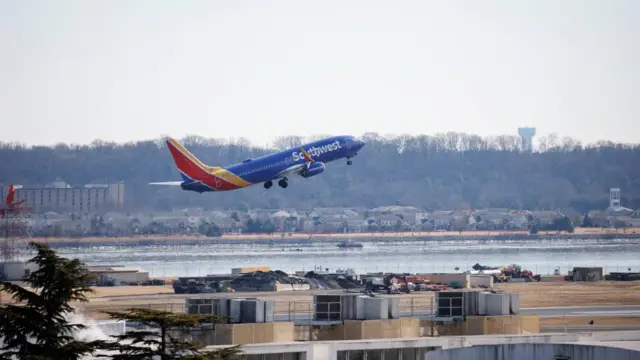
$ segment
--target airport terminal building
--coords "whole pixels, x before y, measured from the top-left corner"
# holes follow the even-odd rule
[[[75,187],[60,181],[49,184],[44,187],[32,187],[24,186],[16,191],[16,196],[17,200],[25,200],[24,205],[30,208],[33,213],[40,213],[48,211],[61,212],[86,212],[115,210],[124,208],[124,182],[104,184],[88,184],[81,187]],[[2,199],[6,197],[8,190],[8,186],[2,186]]]

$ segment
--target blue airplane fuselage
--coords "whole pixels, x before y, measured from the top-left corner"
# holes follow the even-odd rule
[[[251,159],[221,168],[251,184],[265,183],[283,177],[283,173],[292,168],[302,168],[306,164],[321,163],[323,170],[326,163],[341,159],[349,159],[357,155],[358,151],[366,144],[354,136],[346,136],[334,136],[288,149],[283,151]],[[216,189],[188,178],[183,175],[185,181],[182,185],[183,189],[197,192],[216,191]]]

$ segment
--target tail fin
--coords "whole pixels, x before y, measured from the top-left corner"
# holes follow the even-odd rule
[[[15,192],[18,188],[19,189],[23,187],[21,185],[17,185],[11,184],[8,188],[8,192],[7,196],[5,200],[5,205],[7,206],[16,205],[15,200]]]
[[[208,166],[203,163],[192,154],[179,142],[173,138],[169,138],[166,142],[176,165],[181,173],[182,176],[185,181],[192,180],[201,179],[207,175],[219,169],[219,167],[214,167]]]

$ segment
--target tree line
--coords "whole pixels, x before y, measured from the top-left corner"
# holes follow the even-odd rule
[[[608,188],[621,187],[623,206],[640,209],[640,146],[602,141],[595,144],[583,144],[578,140],[553,134],[537,138],[535,153],[523,153],[520,137],[507,135],[488,137],[453,132],[444,134],[411,136],[381,136],[375,133],[366,133],[363,137],[367,145],[348,167],[343,160],[329,164],[323,174],[307,179],[294,179],[287,189],[273,188],[267,191],[261,186],[213,195],[186,192],[178,188],[160,188],[147,185],[153,181],[179,180],[180,176],[162,139],[119,144],[97,140],[88,145],[25,146],[11,143],[0,144],[0,184],[18,183],[37,187],[60,178],[73,186],[95,182],[124,181],[127,206],[131,209],[169,210],[175,207],[197,206],[222,209],[339,207],[397,205],[414,206],[430,210],[465,207],[478,208],[502,208],[551,210],[571,208],[583,212],[595,209],[604,209],[608,204]],[[272,148],[253,146],[246,139],[224,140],[192,136],[183,139],[183,144],[206,164],[224,166],[323,137],[319,136],[289,136],[276,139]]]
[[[37,253],[30,261],[38,266],[37,270],[22,279],[31,289],[12,282],[0,282],[0,293],[4,292],[10,295],[15,304],[0,304],[0,360],[78,360],[90,355],[96,358],[123,360],[159,359],[164,360],[213,360],[234,359],[240,353],[239,346],[232,346],[214,351],[206,351],[197,342],[184,340],[171,334],[170,330],[184,330],[198,327],[203,324],[220,322],[222,318],[215,316],[183,314],[147,309],[132,308],[122,312],[105,312],[113,319],[132,321],[148,326],[150,330],[128,331],[110,340],[97,340],[89,341],[79,340],[74,333],[87,327],[82,324],[72,323],[67,315],[75,313],[72,302],[87,302],[87,295],[93,291],[87,284],[93,279],[86,266],[77,259],[68,259],[59,256],[46,245],[33,242],[28,246]]]

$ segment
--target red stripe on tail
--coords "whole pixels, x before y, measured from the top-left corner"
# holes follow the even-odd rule
[[[240,187],[223,179],[209,173],[204,169],[203,169],[185,155],[169,141],[166,141],[167,145],[170,151],[176,165],[180,171],[188,177],[196,181],[200,181],[212,188],[218,190],[233,190]]]
[[[13,185],[9,185],[8,189],[8,193],[6,199],[6,206],[9,206],[13,204],[15,200],[15,186]]]

